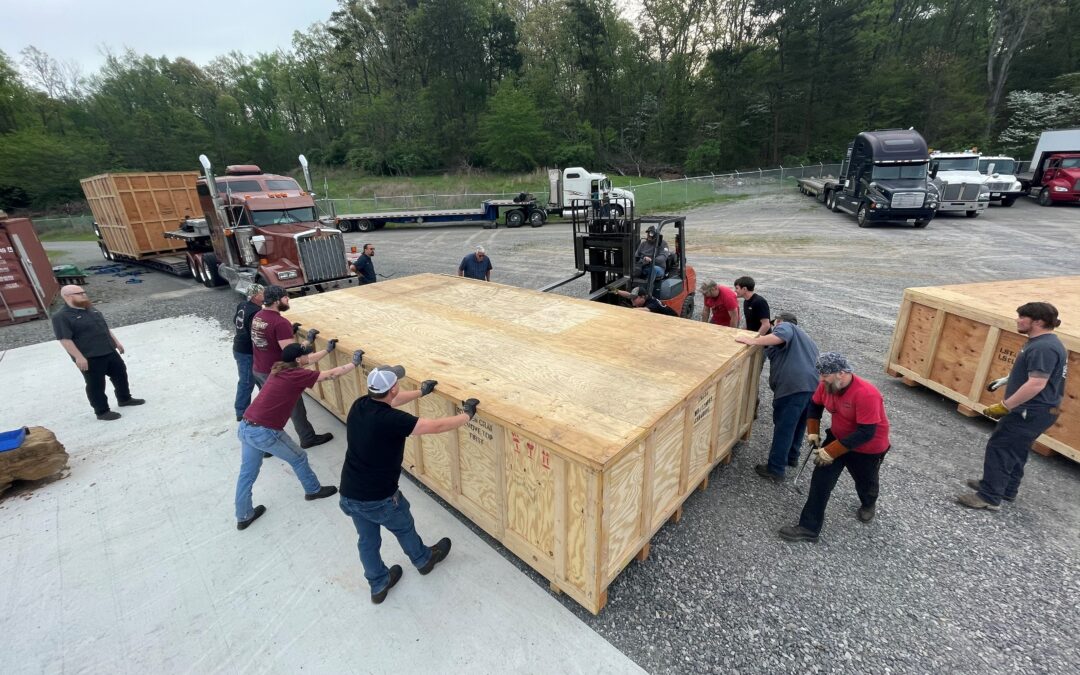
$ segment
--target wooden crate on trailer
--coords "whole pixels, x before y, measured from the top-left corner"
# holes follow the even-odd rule
[[[1027,338],[1016,332],[1016,308],[1027,302],[1046,301],[1056,306],[1063,324],[1055,332],[1068,351],[1068,368],[1075,374],[1080,366],[1080,276],[1072,276],[905,289],[890,349],[887,370],[889,374],[902,377],[910,385],[921,384],[957,402],[959,411],[967,415],[979,414],[985,407],[1001,400],[1003,390],[992,393],[985,389],[989,382],[1007,375]],[[1068,378],[1060,415],[1055,425],[1038,439],[1036,448],[1045,453],[1048,448],[1080,462],[1080,377]]]
[[[729,457],[736,442],[749,434],[754,415],[762,352],[734,342],[735,330],[557,295],[449,276],[425,274],[292,300],[290,319],[320,330],[319,344],[336,336],[340,346],[318,366],[326,370],[349,361],[353,348],[365,349],[365,367],[345,377],[318,385],[314,393],[326,408],[344,421],[352,402],[366,392],[366,375],[372,366],[401,363],[408,373],[404,387],[413,389],[424,379],[438,379],[437,391],[405,407],[415,414],[434,417],[457,414],[461,399],[475,396],[482,401],[476,419],[456,432],[408,439],[403,467],[549,580],[554,590],[565,592],[595,614],[605,606],[608,586],[632,559],[647,557],[650,538],[667,520],[680,517],[683,501],[698,487],[705,488],[710,470]]]
[[[107,173],[83,179],[81,185],[105,244],[111,252],[136,259],[185,249],[185,242],[166,238],[163,233],[179,229],[185,217],[202,218],[203,213],[196,190],[197,172],[158,172],[154,173]]]

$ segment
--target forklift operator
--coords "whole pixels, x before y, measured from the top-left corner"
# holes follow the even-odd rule
[[[646,237],[640,243],[635,254],[635,260],[636,270],[641,278],[649,278],[650,269],[655,270],[655,279],[662,279],[665,274],[665,267],[669,252],[667,245],[660,237],[655,227],[650,225],[646,232]]]

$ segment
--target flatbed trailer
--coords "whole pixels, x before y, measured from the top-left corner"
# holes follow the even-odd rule
[[[368,232],[380,229],[391,223],[397,224],[460,223],[481,223],[484,229],[492,229],[497,227],[499,218],[505,210],[505,225],[512,228],[521,226],[527,223],[533,227],[541,227],[547,221],[547,210],[532,199],[524,200],[519,199],[485,200],[479,208],[467,209],[423,209],[392,211],[380,211],[364,213],[342,214],[336,216],[337,228],[343,232]]]
[[[824,203],[827,189],[836,189],[839,184],[838,179],[831,176],[823,177],[802,178],[797,181],[799,189],[803,194],[816,197],[819,202]]]

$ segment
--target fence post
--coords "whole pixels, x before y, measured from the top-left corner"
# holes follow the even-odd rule
[[[659,204],[663,204],[663,186],[664,182],[663,182],[662,178],[659,178],[660,186],[660,195]]]
[[[784,168],[781,164],[780,167],[780,180],[781,184],[783,182],[784,174]]]
[[[820,169],[819,170],[819,175],[820,177],[824,177],[824,166],[822,162],[819,162]]]

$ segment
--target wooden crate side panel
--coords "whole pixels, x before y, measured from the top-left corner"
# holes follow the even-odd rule
[[[754,397],[756,390],[747,394],[747,383],[750,378],[750,369],[754,367],[754,359],[748,358],[743,360],[721,377],[718,388],[719,392],[716,407],[717,422],[716,447],[713,458],[714,462],[725,456],[741,434],[741,422],[745,413],[745,396]]]
[[[598,586],[598,557],[597,544],[599,490],[600,474],[582,465],[571,462],[565,462],[566,488],[565,559],[565,582],[578,589],[595,607],[600,590]]]
[[[498,496],[498,455],[503,452],[506,433],[504,427],[477,416],[468,423],[457,430],[459,451],[461,495],[494,520],[498,520],[500,504]]]
[[[930,356],[930,351],[934,337],[932,330],[938,311],[934,308],[916,303],[912,303],[905,333],[900,347],[897,364],[916,372],[923,372]]]
[[[507,535],[515,535],[549,560],[554,561],[554,490],[550,451],[536,440],[515,430],[506,429],[508,449],[505,455],[506,525]]]
[[[711,382],[693,397],[690,409],[691,438],[689,475],[693,483],[703,472],[707,473],[710,468],[710,461],[715,445],[715,437],[712,432],[714,415],[718,413],[716,403],[716,382]]]
[[[336,379],[328,379],[316,384],[309,392],[316,392],[321,403],[331,412],[340,419],[344,418],[347,411],[343,402],[340,388],[342,380]],[[350,359],[339,361],[342,357],[341,353],[336,350],[317,362],[316,367],[320,372],[332,370],[342,364],[347,363]],[[318,351],[326,348],[325,341],[317,338],[314,349]]]
[[[644,457],[644,448],[639,444],[637,448],[623,456],[617,463],[606,470],[603,475],[603,510],[604,569],[607,580],[613,579],[622,570],[629,558],[636,554],[644,543],[640,517],[643,491]]]
[[[658,425],[654,433],[653,500],[651,521],[652,529],[657,529],[678,504],[679,495],[679,482],[681,470],[684,426],[683,421],[684,413],[680,407]]]
[[[456,437],[446,433],[425,435],[420,437],[423,461],[423,475],[435,483],[444,494],[453,494],[453,483],[451,469],[452,442],[456,444]],[[420,416],[436,418],[452,415],[452,407],[449,401],[436,393],[418,399]]]
[[[1080,399],[1080,353],[1074,352],[1068,352],[1068,370],[1072,373],[1072,377],[1067,377],[1064,397],[1060,406],[1061,412],[1056,423],[1044,434],[1072,449],[1072,453],[1062,452],[1075,460],[1080,462]]]
[[[945,317],[929,377],[936,382],[966,396],[970,392],[986,341],[989,330],[989,326],[958,315],[949,314]]]

